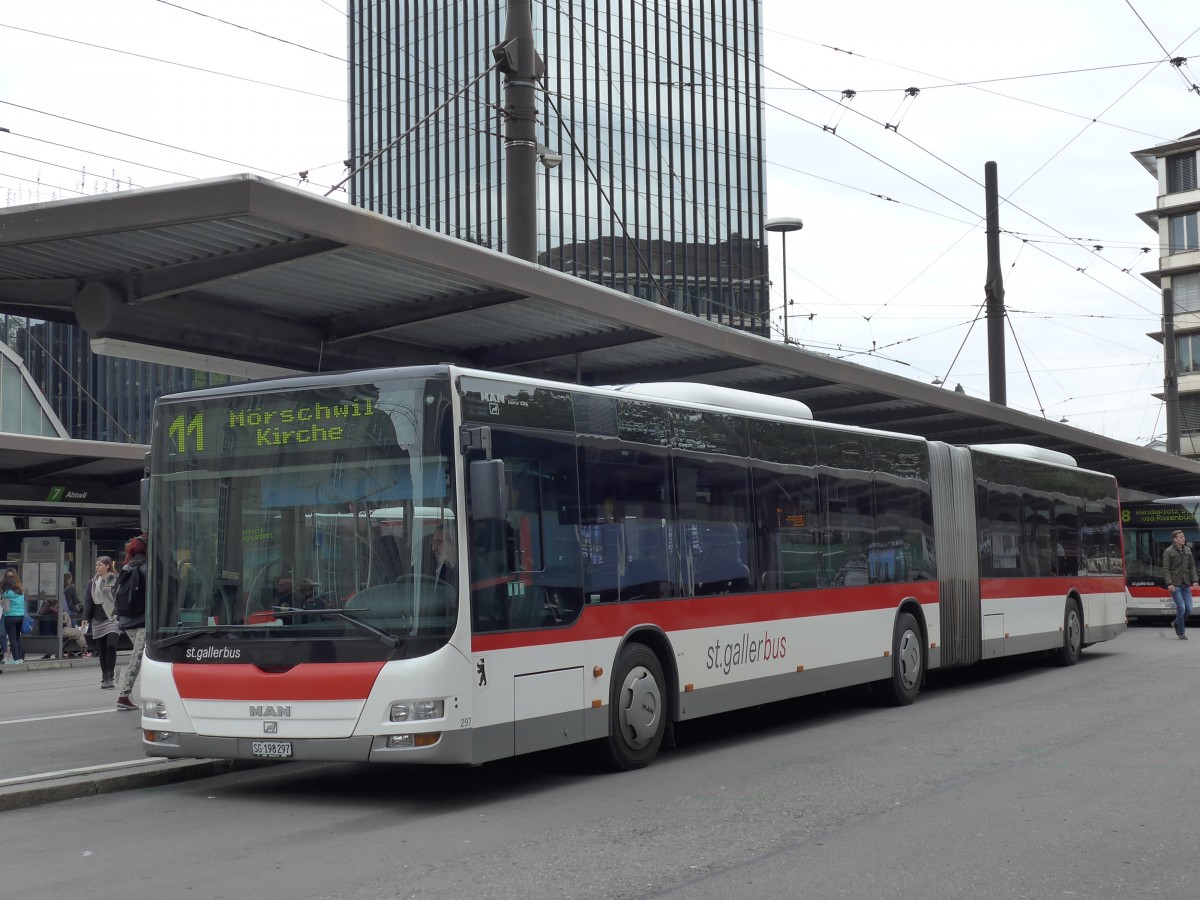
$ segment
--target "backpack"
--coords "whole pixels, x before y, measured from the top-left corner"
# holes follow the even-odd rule
[[[134,563],[122,568],[119,573],[114,593],[115,611],[119,617],[128,619],[144,617],[146,596],[144,572],[144,563]]]

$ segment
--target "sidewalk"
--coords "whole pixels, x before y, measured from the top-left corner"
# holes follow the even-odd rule
[[[27,655],[24,662],[16,665],[11,659],[6,659],[3,665],[0,665],[0,674],[21,674],[26,672],[53,669],[88,668],[99,668],[99,660],[94,656],[90,658],[41,659],[39,654],[37,657]],[[129,655],[127,651],[118,653],[117,663],[118,671],[126,664]]]
[[[4,773],[13,777],[0,778],[0,811],[33,806],[58,801],[208,777],[248,766],[238,761],[202,759],[172,760],[144,757],[137,732],[140,714],[115,710],[116,691],[98,691],[99,659],[44,659],[27,657],[25,663],[0,665],[0,722],[0,756],[5,759]],[[117,674],[128,663],[129,651],[118,653]],[[94,670],[95,681],[87,671]]]

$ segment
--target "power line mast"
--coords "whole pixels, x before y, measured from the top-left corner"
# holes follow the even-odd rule
[[[505,77],[504,87],[506,210],[507,254],[530,261],[537,261],[536,167],[537,157],[536,121],[537,117],[535,82],[544,74],[544,63],[535,50],[532,23],[531,0],[507,0],[504,42],[491,51]]]
[[[987,321],[989,378],[990,401],[1006,406],[1006,379],[1004,325],[1005,312],[1003,279],[1000,260],[999,240],[998,192],[997,163],[988,160],[985,164],[985,197],[986,219],[987,271],[985,286]]]
[[[1180,408],[1178,382],[1178,368],[1174,324],[1174,313],[1173,290],[1165,287],[1162,291],[1163,313],[1164,390],[1167,453],[1179,456],[1181,452],[1180,433]]]

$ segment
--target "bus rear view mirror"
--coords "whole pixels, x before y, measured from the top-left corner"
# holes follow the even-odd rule
[[[506,519],[507,512],[504,465],[503,460],[494,459],[472,461],[470,465],[469,496],[469,511],[473,521],[494,521]]]

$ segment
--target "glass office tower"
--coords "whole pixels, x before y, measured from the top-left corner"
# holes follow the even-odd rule
[[[152,406],[159,395],[230,382],[229,376],[199,372],[194,370],[95,354],[91,351],[86,333],[78,326],[5,315],[0,317],[7,345],[23,360],[26,369],[71,438],[149,444]]]
[[[560,167],[538,170],[538,262],[674,308],[763,335],[768,333],[769,291],[764,229],[760,51],[761,9],[759,0],[532,0],[535,44],[546,65],[539,95],[539,141],[563,159]],[[505,8],[503,0],[349,0],[350,160],[362,169],[349,183],[351,203],[501,251],[505,250],[503,78],[493,66],[492,49],[503,39]]]

